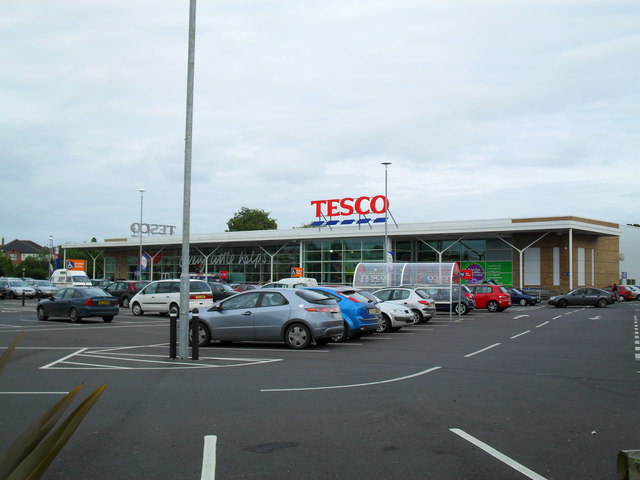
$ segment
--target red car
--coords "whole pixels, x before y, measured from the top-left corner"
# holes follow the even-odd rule
[[[634,300],[635,296],[631,290],[622,285],[618,285],[617,290],[618,300],[620,301],[624,300],[625,301],[629,301]],[[601,289],[606,290],[604,291],[612,292],[613,285],[609,285]]]
[[[512,305],[511,297],[507,290],[504,286],[491,284],[471,285],[466,285],[471,291],[475,300],[477,309],[486,309],[491,312],[500,312],[505,310]]]

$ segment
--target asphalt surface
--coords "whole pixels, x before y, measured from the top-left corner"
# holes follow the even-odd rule
[[[167,316],[133,317],[127,308],[109,325],[95,318],[76,325],[64,320],[37,321],[34,301],[2,300],[0,304],[0,347],[7,347],[18,332],[25,332],[18,349],[0,377],[0,451],[67,390],[84,383],[82,398],[105,382],[107,390],[44,475],[43,479],[390,479],[615,479],[617,452],[640,447],[640,369],[638,335],[639,302],[625,303],[603,308],[512,307],[503,313],[474,312],[460,319],[439,314],[433,321],[392,333],[368,335],[354,341],[295,351],[273,344],[240,343],[200,348],[200,361],[169,359]]]

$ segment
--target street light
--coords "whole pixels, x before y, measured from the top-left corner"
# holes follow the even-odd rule
[[[53,272],[54,259],[53,248],[53,237],[51,234],[48,239],[49,241],[49,252],[50,256],[49,271],[50,276]]]
[[[385,213],[385,240],[384,238],[385,253],[384,255],[385,263],[390,263],[390,247],[388,243],[388,209],[389,203],[387,197],[387,170],[389,165],[391,165],[391,162],[380,162],[385,168],[385,200],[386,204]]]
[[[138,274],[138,280],[142,280],[142,232],[143,210],[143,194],[145,191],[144,187],[139,189],[140,195],[140,213],[139,236],[139,255],[138,264],[139,262],[138,269],[139,273]]]

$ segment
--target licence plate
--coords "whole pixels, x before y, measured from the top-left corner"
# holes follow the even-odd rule
[[[370,314],[375,314],[379,313],[377,308],[369,308],[368,310]]]
[[[111,303],[110,301],[106,300],[99,300],[98,303],[100,305],[110,305]]]
[[[337,313],[335,312],[331,314],[333,315],[333,317],[337,319],[342,319],[341,313]]]

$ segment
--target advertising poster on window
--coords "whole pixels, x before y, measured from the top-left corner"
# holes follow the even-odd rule
[[[471,270],[471,279],[467,279],[464,283],[473,284],[479,284],[484,283],[491,279],[496,283],[502,285],[511,286],[513,279],[513,262],[509,261],[497,261],[493,262],[461,262],[461,270]]]

